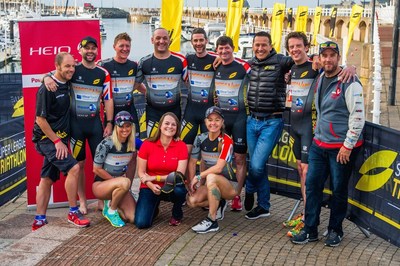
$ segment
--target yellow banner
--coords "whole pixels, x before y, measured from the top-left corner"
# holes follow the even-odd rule
[[[319,30],[321,19],[322,11],[322,7],[316,7],[315,11],[314,20],[314,25],[313,38],[311,44],[315,46],[317,45],[317,37]]]
[[[162,0],[161,11],[161,26],[166,29],[169,33],[170,39],[171,39],[170,50],[176,52],[180,51],[181,27],[182,16],[183,10],[183,0]]]
[[[295,31],[303,32],[306,33],[307,20],[308,16],[308,7],[306,6],[298,6],[297,10],[296,19],[296,24]]]
[[[350,43],[351,43],[354,31],[360,20],[363,12],[363,7],[357,5],[353,5],[351,14],[349,26],[348,37],[346,48],[346,52],[345,55],[347,56],[350,47]]]
[[[229,36],[233,41],[234,46],[234,51],[237,52],[241,25],[242,12],[243,2],[245,0],[228,0],[228,10],[226,20],[226,36]]]
[[[280,3],[275,3],[273,9],[272,21],[271,32],[271,39],[272,45],[278,53],[280,52],[283,26],[284,14],[285,5]]]

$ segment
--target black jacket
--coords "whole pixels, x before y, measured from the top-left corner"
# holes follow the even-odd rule
[[[277,53],[273,48],[269,55],[264,60],[260,61],[255,57],[250,60],[249,62],[251,66],[250,81],[248,93],[248,103],[250,111],[257,114],[262,113],[267,113],[282,112],[285,110],[286,92],[286,84],[284,80],[284,74],[288,72],[294,63],[291,58]]]

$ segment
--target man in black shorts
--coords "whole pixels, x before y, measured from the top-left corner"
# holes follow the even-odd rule
[[[79,51],[82,56],[82,62],[76,65],[74,74],[71,80],[72,89],[71,98],[71,135],[70,146],[73,157],[79,162],[79,181],[78,192],[80,203],[80,210],[83,214],[87,214],[86,189],[86,180],[84,170],[86,155],[86,139],[88,142],[92,156],[94,156],[97,145],[102,141],[103,137],[111,135],[113,127],[112,125],[113,119],[113,103],[112,94],[110,88],[110,76],[107,70],[101,67],[96,65],[95,61],[98,54],[98,49],[97,42],[93,37],[87,36],[80,41],[79,46]],[[106,125],[103,132],[103,128],[100,117],[100,113],[101,101],[103,101],[106,114]],[[44,80],[47,87],[54,87],[49,84],[48,77]]]
[[[69,135],[70,111],[70,85],[69,81],[75,72],[75,62],[73,57],[69,53],[62,52],[57,55],[55,60],[56,72],[50,77],[58,84],[58,90],[54,92],[48,91],[43,84],[37,93],[36,116],[33,132],[33,141],[38,152],[45,157],[41,172],[41,179],[36,196],[37,212],[35,219],[32,225],[32,232],[47,224],[46,213],[51,193],[51,185],[60,178],[60,170],[66,176],[65,187],[70,208],[67,221],[79,227],[85,227],[90,225],[89,220],[85,219],[79,210],[77,204],[78,177],[79,169],[78,162],[72,157],[68,150],[67,145]]]
[[[213,63],[217,55],[206,51],[206,45],[208,41],[206,31],[202,28],[195,28],[192,33],[191,43],[196,53],[187,54],[189,88],[188,99],[183,119],[181,125],[181,138],[187,145],[189,153],[190,155],[194,140],[200,128],[201,133],[207,132],[204,122],[204,114],[206,110],[214,104],[214,73]]]
[[[187,63],[186,58],[182,55],[169,50],[170,38],[167,30],[163,28],[159,28],[154,30],[151,41],[154,46],[154,52],[142,58],[139,63],[138,72],[136,82],[141,83],[143,82],[146,88],[146,111],[147,133],[148,137],[152,136],[156,131],[158,127],[158,122],[163,114],[169,111],[174,113],[181,120],[181,89],[187,79]]]
[[[238,186],[237,190],[239,195],[244,184],[246,172],[246,155],[247,151],[246,138],[246,122],[248,109],[247,104],[246,97],[248,82],[248,75],[250,72],[250,65],[245,61],[235,58],[233,54],[234,45],[232,39],[226,36],[220,36],[216,43],[216,50],[218,55],[221,59],[221,64],[215,69],[215,89],[218,105],[223,110],[223,114],[225,118],[225,126],[226,132],[232,136],[234,143],[234,154],[236,169],[236,178],[238,182]],[[236,196],[232,201],[231,209],[234,211],[242,211],[242,205],[240,197]]]

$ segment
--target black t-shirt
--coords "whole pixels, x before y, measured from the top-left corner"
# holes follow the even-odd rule
[[[62,138],[66,138],[69,134],[70,105],[70,82],[64,83],[57,80],[52,76],[54,80],[58,85],[58,89],[54,92],[48,91],[44,85],[42,84],[37,93],[36,106],[36,116],[44,117],[49,124],[52,130],[56,133],[58,137]],[[34,125],[32,142],[37,142],[42,139],[47,137],[35,121]]]

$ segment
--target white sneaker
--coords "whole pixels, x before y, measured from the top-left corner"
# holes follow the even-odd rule
[[[206,218],[198,224],[192,227],[192,230],[196,232],[197,233],[203,233],[214,232],[219,230],[218,222],[217,221],[213,221],[209,218],[208,217]]]
[[[226,200],[222,199],[221,198],[220,203],[218,209],[217,208],[216,220],[223,220],[224,218],[224,213],[227,207]]]

